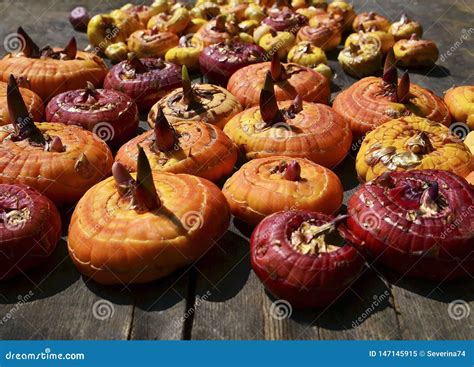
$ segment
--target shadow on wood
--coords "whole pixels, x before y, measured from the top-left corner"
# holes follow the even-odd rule
[[[190,268],[184,268],[175,272],[164,278],[145,284],[115,285],[109,285],[105,286],[83,277],[85,284],[89,290],[101,298],[106,299],[115,304],[128,305],[136,303],[137,307],[142,307],[148,310],[151,306],[155,310],[164,310],[173,306],[181,300],[186,299],[187,291],[187,286],[180,280],[183,278],[187,279],[187,273]]]
[[[370,270],[366,268],[358,280],[341,296],[332,304],[327,307],[319,309],[298,310],[294,310],[292,320],[301,324],[308,325],[317,325],[320,327],[332,330],[346,330],[357,327],[366,321],[369,317],[390,307],[390,290],[385,283]]]
[[[222,302],[235,296],[243,287],[247,281],[251,270],[249,255],[249,244],[246,239],[230,231],[228,231],[209,252],[208,254],[195,265],[198,279],[196,286],[196,295],[199,296],[209,293],[208,301]]]
[[[381,265],[376,265],[375,268],[378,274],[392,284],[398,287],[419,295],[423,297],[432,299],[440,302],[447,303],[461,299],[467,302],[474,301],[474,282],[466,272],[466,278],[447,281],[432,281],[424,279],[419,279],[411,277],[405,277]]]
[[[234,227],[233,227],[238,233],[240,235],[246,240],[249,241],[250,238],[254,229],[254,227],[248,224],[236,217],[233,217],[232,223]]]
[[[49,259],[43,264],[25,273],[26,275],[21,274],[7,281],[0,283],[0,304],[11,304],[16,303],[23,298],[27,302],[50,297],[59,293],[67,288],[78,280],[80,275],[75,268],[67,252],[67,244],[65,240],[61,239],[56,249]]]

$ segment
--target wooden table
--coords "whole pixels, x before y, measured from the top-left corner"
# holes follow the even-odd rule
[[[27,278],[18,278],[0,285],[0,335],[2,339],[470,339],[474,334],[474,282],[470,279],[449,284],[411,280],[383,270],[367,269],[347,293],[331,306],[323,310],[292,311],[291,317],[279,319],[272,308],[273,299],[266,293],[250,267],[248,248],[249,229],[234,223],[231,228],[213,249],[195,265],[151,284],[126,287],[105,287],[79,276],[67,254],[65,236],[50,263],[29,273]],[[468,0],[368,1],[354,0],[356,11],[374,10],[396,21],[403,12],[422,22],[427,38],[436,40],[443,56],[434,70],[412,74],[413,81],[429,88],[440,94],[454,84],[473,84],[474,28],[471,28],[474,15],[474,4]],[[64,45],[73,34],[83,48],[87,43],[85,35],[74,32],[68,22],[68,13],[77,1],[32,0],[28,1],[0,1],[0,11],[3,17],[0,27],[1,40],[22,24],[39,44]],[[346,201],[357,185],[354,167],[355,149],[336,170],[344,183]],[[342,72],[336,60],[338,53],[331,53],[330,63],[337,73],[333,89],[333,95],[355,81]],[[110,10],[127,1],[86,0],[81,2],[94,13]],[[463,306],[473,310],[468,316],[458,320],[449,315],[450,303],[459,300],[469,302]],[[73,209],[63,209],[65,224]],[[445,54],[450,48],[452,56]]]

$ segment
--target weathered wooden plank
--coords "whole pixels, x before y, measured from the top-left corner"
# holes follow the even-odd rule
[[[28,274],[31,280],[25,279],[21,277],[0,285],[0,319],[5,315],[9,317],[14,314],[14,318],[0,325],[0,337],[7,339],[19,339],[26,338],[41,339],[45,338],[58,339],[181,339],[183,324],[181,320],[187,302],[177,294],[187,296],[188,274],[175,274],[158,283],[145,286],[123,287],[103,287],[81,277],[74,267],[67,254],[65,241],[62,241],[52,259],[44,266]],[[9,15],[2,20],[0,28],[0,36],[3,40],[9,33],[14,33],[19,25],[23,26],[40,46],[48,44],[58,46],[64,45],[70,37],[75,36],[80,48],[85,48],[88,44],[86,34],[74,32],[68,20],[69,11],[79,3],[71,0],[59,2],[48,0],[34,2],[30,1],[0,2],[1,13]],[[111,3],[86,0],[79,2],[88,8],[92,14],[108,11],[129,2],[124,0]],[[19,295],[26,301],[17,305]],[[66,219],[62,227],[68,227]]]
[[[395,306],[399,313],[400,330],[403,339],[441,340],[448,339],[455,339],[468,340],[472,339],[474,331],[474,283],[473,279],[450,282],[433,282],[411,279],[398,276],[391,276],[394,284],[392,288],[395,299]]]
[[[320,335],[322,339],[360,339],[364,340],[369,339],[380,339],[385,340],[396,339],[400,339],[400,335],[396,313],[392,303],[393,301],[390,286],[380,278],[371,270],[367,269],[362,275],[341,298],[326,310],[323,310],[317,320]]]
[[[0,325],[0,338],[5,339],[127,339],[131,322],[133,304],[131,296],[120,289],[114,288],[100,287],[89,280],[81,277],[74,267],[67,253],[65,240],[61,240],[58,249],[47,264],[27,274],[28,278],[21,276],[0,285],[0,319],[4,319]]]
[[[208,254],[196,266],[197,279],[196,284],[196,297],[200,298],[199,306],[195,308],[191,339],[264,339],[262,307],[262,291],[258,280],[250,268],[248,242],[246,238],[229,231]]]
[[[205,339],[393,339],[401,338],[440,339],[466,339],[472,337],[473,315],[458,320],[449,316],[448,309],[450,303],[456,300],[465,300],[472,311],[474,305],[472,299],[474,283],[465,281],[452,284],[436,284],[403,279],[395,286],[390,286],[372,272],[368,272],[353,286],[351,291],[326,310],[292,311],[291,319],[275,317],[272,305],[275,300],[268,296],[250,268],[248,253],[248,229],[232,228],[212,251],[194,267],[181,271],[161,281],[125,289],[121,287],[101,287],[81,277],[74,268],[67,254],[64,240],[49,263],[28,274],[31,280],[19,278],[0,285],[0,316],[15,317],[0,324],[0,337],[14,339],[29,338],[51,338],[178,339],[182,338]],[[471,23],[473,8],[467,1],[405,2],[391,0],[384,2],[355,0],[356,11],[375,10],[394,20],[404,12],[420,21],[425,29],[425,36],[437,41],[442,56],[436,69],[413,72],[412,80],[433,90],[439,94],[454,84],[473,84],[473,75],[467,66],[472,63],[473,49]],[[0,27],[1,39],[23,24],[39,44],[63,45],[72,34],[77,37],[80,48],[88,44],[85,35],[72,31],[67,19],[68,13],[77,2],[70,0],[64,1],[44,0],[40,1],[0,1],[0,10],[5,16]],[[354,175],[355,151],[335,170],[343,181],[346,201],[357,185]],[[342,72],[336,60],[337,51],[329,54],[330,64],[336,72],[334,94],[356,81]],[[86,0],[80,2],[94,13],[110,10],[129,1],[101,2]],[[93,313],[94,304],[102,310],[113,310],[112,317],[100,320],[105,314]],[[366,316],[362,317],[375,301],[374,296],[380,299],[386,292],[390,293]],[[361,316],[363,323],[353,325]],[[19,301],[18,296],[23,297],[24,303]]]
[[[171,275],[159,281],[144,285],[139,285],[133,286],[133,292],[136,300],[134,308],[133,322],[129,339],[150,340],[158,339],[175,340],[179,340],[184,338],[184,324],[186,320],[185,313],[188,308],[187,301],[189,291],[190,267]]]

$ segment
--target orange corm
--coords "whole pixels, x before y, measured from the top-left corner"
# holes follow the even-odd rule
[[[8,88],[8,107],[14,124],[2,126],[0,130],[0,183],[16,183],[25,184],[35,188],[58,204],[75,202],[92,186],[109,175],[113,160],[111,152],[106,143],[91,132],[74,125],[67,125],[60,123],[34,123],[27,110],[16,83],[15,78],[11,75]]]
[[[20,91],[28,111],[31,115],[34,121],[40,121],[43,117],[44,113],[44,109],[43,102],[37,94],[30,90],[26,88],[20,88]],[[8,109],[7,98],[7,83],[3,82],[0,82],[0,125],[6,125],[12,123]],[[24,82],[28,83],[27,81]]]
[[[274,85],[270,72],[267,72],[265,83],[260,95],[260,106],[247,109],[234,117],[226,124],[224,131],[237,144],[248,159],[267,157],[278,155],[282,156],[306,158],[324,166],[331,168],[338,164],[346,155],[351,145],[352,137],[350,126],[340,115],[327,105],[302,101],[299,95],[292,101],[285,101],[277,103],[274,91]]]
[[[256,225],[266,216],[280,211],[289,209],[316,211],[328,214],[334,214],[342,205],[343,190],[340,180],[332,171],[311,161],[301,158],[291,158],[283,156],[254,159],[243,165],[224,185],[223,192],[227,199],[233,214],[250,225]]]
[[[60,48],[52,48],[47,46],[40,49],[20,26],[18,33],[24,41],[24,46],[21,52],[14,54],[7,54],[4,58],[0,60],[0,79],[6,83],[12,73],[17,78],[22,77],[28,80],[30,84],[30,89],[36,93],[46,102],[56,95],[69,90],[85,88],[88,81],[98,87],[101,85],[107,73],[107,68],[103,60],[98,56],[92,53],[77,50],[76,42],[74,38],[71,39],[64,49]]]
[[[113,167],[113,176],[92,187],[78,203],[72,216],[69,228],[68,249],[74,263],[80,272],[102,284],[120,284],[148,282],[165,276],[177,269],[196,261],[227,231],[230,219],[230,211],[227,203],[219,188],[209,181],[193,175],[152,172],[144,151],[140,147],[138,155],[138,173],[130,175],[124,166],[116,162]]]
[[[444,99],[454,120],[458,122],[463,122],[467,124],[472,131],[474,128],[474,86],[461,86],[450,88],[446,93]]]
[[[275,84],[275,92],[277,101],[293,100],[298,94],[303,101],[322,103],[327,104],[330,94],[330,83],[326,77],[310,68],[293,63],[281,64],[277,55],[275,53],[271,62],[267,62],[250,65],[239,70],[233,74],[229,80],[227,88],[239,101],[243,107],[245,109],[259,104],[260,92],[264,84],[267,72],[270,70]]]
[[[217,181],[231,172],[237,160],[237,148],[231,140],[216,126],[199,121],[178,121],[171,126],[168,122],[160,107],[153,129],[131,140],[120,148],[116,156],[116,161],[122,163],[131,173],[137,170],[138,145],[142,146],[150,163],[152,170],[176,173],[186,173],[202,177],[213,181]]]
[[[378,126],[390,120],[411,115],[423,117],[449,126],[451,122],[449,111],[442,99],[429,90],[410,82],[408,73],[404,74],[399,81],[393,58],[393,52],[389,51],[386,61],[383,78],[369,76],[360,80],[336,96],[332,107],[338,112],[350,123],[354,135],[361,136],[372,130]]]

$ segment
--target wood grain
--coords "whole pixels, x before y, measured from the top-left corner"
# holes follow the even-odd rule
[[[474,303],[474,282],[465,280],[450,282],[432,282],[406,278],[392,274],[387,277],[393,284],[393,292],[395,299],[395,307],[399,312],[399,320],[402,339],[441,340],[467,340],[472,339],[474,324],[474,315],[472,311]]]
[[[276,317],[272,306],[276,300],[267,294],[250,267],[248,247],[249,228],[235,221],[230,230],[207,255],[195,265],[180,271],[160,281],[133,287],[101,287],[80,276],[69,259],[64,239],[48,263],[22,277],[0,284],[0,338],[7,339],[298,339],[472,339],[474,307],[474,282],[470,279],[461,282],[436,284],[401,278],[382,269],[367,269],[351,289],[326,310],[292,310],[289,317]],[[454,84],[474,84],[472,68],[474,30],[472,26],[474,7],[466,1],[399,1],[353,0],[356,11],[374,10],[396,21],[403,12],[421,22],[425,30],[425,38],[436,40],[442,56],[435,69],[412,72],[411,80],[440,94]],[[129,1],[79,1],[31,0],[27,1],[0,1],[0,12],[4,15],[0,27],[1,40],[22,25],[39,45],[64,45],[73,34],[82,48],[87,44],[86,35],[72,31],[67,18],[69,11],[80,2],[94,14],[112,9]],[[358,145],[356,141],[349,155],[335,170],[343,182],[345,203],[358,185],[353,165]],[[356,80],[343,73],[338,64],[336,51],[328,55],[330,65],[335,72],[332,97]],[[451,302],[464,300],[471,311],[468,317],[457,319],[448,314]],[[102,320],[92,311],[96,304],[112,305],[113,315]],[[469,33],[468,40],[460,41]]]
[[[133,287],[135,299],[133,321],[129,338],[131,339],[146,340],[164,339],[179,340],[184,338],[184,325],[187,318],[184,317],[187,309],[187,300],[189,291],[190,269],[187,268],[160,281],[145,285],[138,285]]]
[[[18,277],[0,286],[0,315],[7,319],[0,327],[0,339],[127,339],[132,318],[131,296],[126,292],[110,288],[101,288],[81,277],[75,270],[66,250],[66,244],[63,239],[59,244],[59,248],[47,264],[28,274],[28,277]]]

